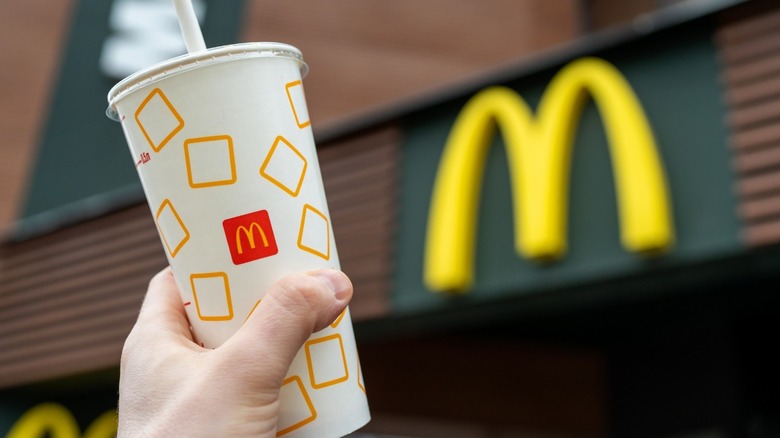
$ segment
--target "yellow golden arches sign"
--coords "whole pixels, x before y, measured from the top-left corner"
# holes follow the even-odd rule
[[[28,410],[16,421],[8,432],[5,438],[35,438],[40,437],[63,438],[112,438],[116,436],[117,428],[117,415],[115,411],[107,411],[92,422],[82,435],[75,419],[69,410],[61,405],[54,403],[42,403]]]
[[[566,251],[566,227],[569,167],[577,124],[589,95],[599,109],[606,131],[615,178],[622,242],[629,251],[641,253],[658,253],[672,245],[674,236],[666,178],[649,123],[629,83],[615,67],[601,59],[585,58],[570,63],[555,76],[545,92],[535,117],[527,103],[513,90],[502,87],[488,88],[475,95],[464,107],[453,125],[443,152],[433,190],[429,214],[424,266],[424,281],[433,291],[466,291],[472,284],[476,225],[483,170],[489,148],[497,126],[503,135],[511,177],[514,219],[515,246],[518,253],[532,259],[550,260],[560,258]]]

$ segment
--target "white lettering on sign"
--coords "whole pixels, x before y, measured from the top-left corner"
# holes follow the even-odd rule
[[[185,53],[186,49],[181,33],[172,0],[116,0],[113,5],[109,19],[110,34],[104,41],[99,63],[102,73],[113,79],[121,79],[146,67]],[[199,21],[203,23],[206,11],[206,0],[191,0]]]

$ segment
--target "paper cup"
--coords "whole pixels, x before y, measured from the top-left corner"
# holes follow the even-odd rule
[[[109,93],[108,116],[120,121],[197,341],[206,348],[217,348],[241,326],[272,284],[286,274],[329,267],[340,267],[301,81],[307,69],[297,48],[280,43],[247,43],[216,48],[176,58],[137,73],[121,81]],[[348,309],[330,326],[311,336],[297,355],[281,389],[281,412],[276,435],[291,437],[334,437],[348,434],[368,422],[370,414]]]

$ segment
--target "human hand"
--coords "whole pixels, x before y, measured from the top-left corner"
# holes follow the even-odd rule
[[[166,268],[152,279],[137,321],[125,343],[120,366],[118,437],[229,436],[275,437],[280,404],[279,393],[283,380],[297,352],[311,334],[326,327],[344,310],[352,296],[352,285],[346,275],[334,268],[287,276],[272,287],[238,332],[219,348],[212,350],[203,348],[194,342],[185,311],[170,268]]]

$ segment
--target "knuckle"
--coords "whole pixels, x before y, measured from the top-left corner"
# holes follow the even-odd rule
[[[166,267],[160,271],[155,274],[150,280],[148,284],[148,289],[152,289],[165,282],[167,282],[172,274],[171,267]]]
[[[280,283],[281,288],[283,292],[281,299],[285,302],[299,308],[311,309],[317,307],[322,300],[324,295],[327,293],[325,285],[315,278],[307,275],[291,275],[284,278]]]

